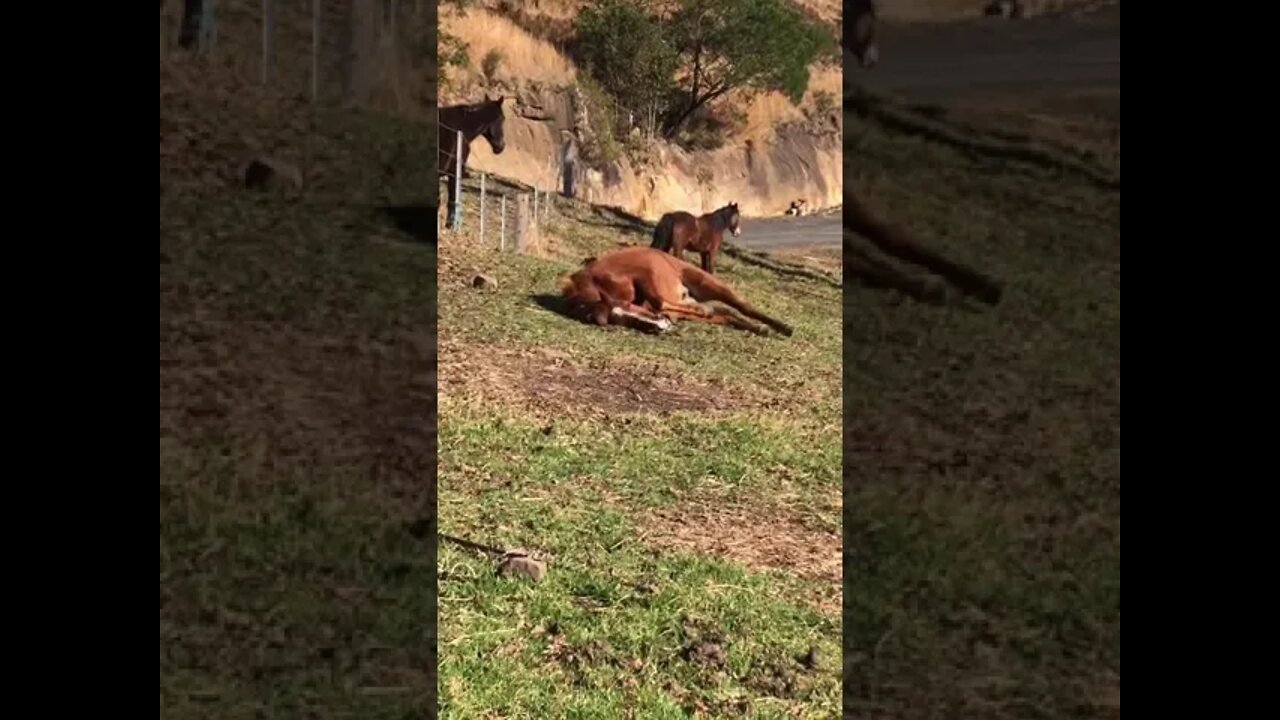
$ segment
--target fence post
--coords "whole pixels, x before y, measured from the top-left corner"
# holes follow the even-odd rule
[[[312,35],[311,80],[311,97],[313,102],[318,101],[319,87],[319,68],[321,13],[321,0],[312,0]]]
[[[201,7],[201,16],[199,36],[200,50],[206,53],[211,52],[216,42],[216,0],[203,0]]]
[[[484,241],[485,221],[486,178],[486,174],[482,173],[480,179],[480,198],[479,221],[479,237],[482,245]]]
[[[507,196],[504,192],[501,197],[500,210],[500,251],[505,252],[505,237],[506,203]]]
[[[266,86],[270,81],[270,70],[273,56],[272,45],[274,28],[273,5],[273,0],[262,0],[262,11],[263,15],[262,26],[262,83]]]
[[[529,194],[521,194],[517,199],[515,223],[515,248],[517,252],[524,252],[528,248],[531,233]]]
[[[456,166],[455,171],[455,203],[452,209],[453,219],[452,226],[455,231],[460,231],[462,220],[462,171],[463,167],[462,156],[463,134],[460,129],[456,134],[455,159]]]
[[[538,219],[538,198],[539,194],[536,186],[533,190],[533,204],[532,223],[536,226]]]

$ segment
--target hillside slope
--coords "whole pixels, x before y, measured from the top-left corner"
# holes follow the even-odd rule
[[[780,215],[796,198],[804,198],[815,211],[839,205],[842,192],[842,117],[839,99],[842,73],[838,66],[813,66],[809,90],[799,106],[794,106],[778,92],[762,93],[750,98],[740,93],[727,95],[721,102],[740,115],[719,149],[687,151],[665,142],[632,138],[639,149],[589,170],[580,189],[591,202],[616,206],[650,221],[673,209],[706,211],[732,201],[738,202],[748,216]],[[466,8],[441,7],[440,29],[467,44],[468,67],[459,69],[441,88],[440,104],[474,101],[486,93],[514,95],[520,103],[508,120],[508,148],[497,158],[482,140],[473,144],[470,164],[475,170],[502,175],[547,190],[557,189],[560,151],[569,133],[581,140],[590,131],[590,112],[573,62],[558,49],[570,32],[572,18],[584,3],[580,0],[552,0],[519,4],[500,1],[476,3]],[[835,24],[839,4],[819,1],[807,8],[814,16]],[[504,57],[488,78],[483,71],[485,56],[497,49]],[[643,109],[612,106],[606,112],[641,115]]]
[[[166,718],[351,716],[425,717],[435,704],[434,581],[433,525],[435,454],[435,254],[377,218],[376,206],[418,202],[434,178],[431,164],[412,161],[429,155],[435,138],[430,126],[372,111],[310,103],[305,96],[306,42],[291,43],[282,32],[280,90],[263,89],[254,79],[254,2],[223,0],[217,50],[204,59],[161,46],[160,81],[160,715]],[[298,165],[304,180],[303,192],[251,192],[239,182],[244,160],[262,152]]]

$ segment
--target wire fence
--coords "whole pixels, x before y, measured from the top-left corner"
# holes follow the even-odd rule
[[[314,103],[336,103],[382,109],[435,121],[437,76],[426,60],[436,53],[436,5],[422,0],[161,0],[161,57],[181,52],[234,68],[244,82],[266,87],[282,94],[304,96]],[[455,206],[442,209],[447,221],[436,225],[438,231],[476,232],[478,242],[504,250],[523,250],[531,244],[554,212],[556,195],[592,197],[591,184],[582,182],[587,168],[578,158],[576,147],[571,143],[548,159],[529,186],[470,170],[480,183],[456,181]],[[636,112],[609,98],[605,121],[617,137],[657,133],[657,110]],[[457,135],[439,127],[439,141],[459,143]],[[437,182],[455,173],[438,167]],[[428,132],[435,131],[436,122],[425,123]]]
[[[554,215],[557,196],[575,197],[577,167],[576,154],[567,151],[571,146],[549,157],[532,185],[484,172],[464,171],[461,160],[462,146],[466,141],[464,133],[441,126],[442,140],[452,135],[454,167],[440,169],[440,180],[451,185],[454,201],[437,214],[437,233],[449,232],[470,237],[474,231],[475,241],[482,245],[495,247],[501,251],[512,250],[524,252],[537,242],[542,230]]]
[[[184,51],[239,68],[241,77],[287,94],[304,92],[312,102],[334,101],[421,115],[434,108],[437,87],[433,59],[437,34],[435,4],[420,0],[161,0],[161,54]]]
[[[537,241],[542,231],[554,215],[556,192],[532,186],[521,186],[481,171],[473,174],[469,183],[449,178],[454,185],[455,199],[453,204],[437,215],[437,233],[451,232],[456,235],[474,238],[478,244],[503,251],[527,252]]]

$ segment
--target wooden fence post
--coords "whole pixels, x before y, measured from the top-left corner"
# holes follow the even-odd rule
[[[530,220],[530,203],[528,194],[522,193],[517,197],[515,223],[515,250],[522,253],[526,251],[530,243],[533,229]]]

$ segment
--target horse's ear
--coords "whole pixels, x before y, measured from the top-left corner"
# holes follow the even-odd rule
[[[497,102],[500,106],[501,105],[505,102],[506,98],[505,95],[501,95],[497,98]]]

